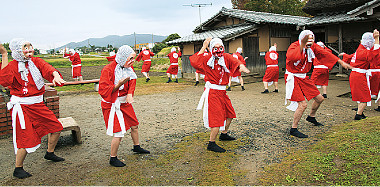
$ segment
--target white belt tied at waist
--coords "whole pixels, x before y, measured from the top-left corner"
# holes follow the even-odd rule
[[[70,65],[74,68],[75,67],[81,67],[83,65],[79,64],[75,64],[77,65]]]
[[[380,72],[380,69],[370,69],[371,73],[378,72]],[[380,91],[377,96],[377,98],[375,102],[376,103],[379,101],[380,97]]]
[[[352,71],[353,71],[367,75],[366,76],[366,77],[368,88],[371,94],[370,83],[371,70],[357,68],[353,68]],[[368,103],[367,101],[367,106],[371,106],[371,101],[369,101]]]
[[[151,61],[151,59],[146,59],[148,60],[143,60],[146,61]]]
[[[328,69],[328,67],[324,65],[316,65],[318,66],[314,66],[314,68],[324,69]]]
[[[122,134],[126,133],[126,131],[124,119],[123,114],[120,108],[121,104],[122,103],[126,103],[126,100],[127,96],[121,96],[123,97],[118,97],[114,103],[112,103],[111,110],[109,115],[107,131],[106,134],[112,136],[114,135],[113,131],[114,121],[115,113],[118,119]],[[103,98],[102,101],[107,103],[111,103],[112,102],[105,101]]]
[[[169,65],[178,65],[178,63],[172,63]]]
[[[25,120],[21,104],[25,105],[29,105],[43,102],[43,95],[26,97],[20,97],[12,95],[10,100],[7,104],[8,111],[9,110],[13,108],[12,113],[12,119],[13,137],[13,141],[15,150],[15,154],[17,154],[17,149],[18,151],[16,140],[16,126],[17,114],[19,120],[21,129],[26,129],[25,124]],[[38,148],[40,144],[39,143],[38,147],[29,149],[29,148],[26,149],[28,153],[33,151]]]
[[[197,110],[201,110],[204,105],[203,111],[203,115],[204,125],[206,128],[211,128],[209,127],[208,114],[208,98],[210,90],[210,89],[219,90],[226,90],[226,85],[219,85],[213,84],[208,81],[207,81],[205,85],[205,89],[199,101],[197,108]],[[224,122],[224,126],[219,128],[224,131],[226,122]]]
[[[267,67],[278,67],[278,65],[267,65]]]
[[[286,81],[286,90],[285,105],[287,104],[287,100],[290,100],[292,96],[294,88],[294,85],[295,77],[302,78],[302,79],[306,78],[306,73],[293,73],[286,71],[286,73],[284,73],[288,75]],[[291,101],[291,104],[289,106],[285,107],[290,110],[295,111],[298,107],[298,102],[294,101]]]

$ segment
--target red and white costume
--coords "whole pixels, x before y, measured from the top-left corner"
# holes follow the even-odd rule
[[[372,75],[370,78],[370,82],[371,96],[375,98],[377,98],[376,101],[377,103],[380,97],[380,91],[379,93],[380,88],[380,59],[377,60],[375,60],[370,63],[370,70]]]
[[[205,88],[197,108],[199,110],[203,109],[203,115],[204,125],[206,128],[219,127],[223,131],[225,127],[225,120],[228,118],[236,118],[236,114],[229,98],[226,94],[226,87],[229,81],[230,74],[236,70],[242,62],[241,62],[229,54],[225,53],[222,54],[223,57],[217,58],[210,53],[204,56],[203,54],[200,55],[196,53],[190,57],[190,61],[192,66],[196,69],[200,71],[205,73],[205,82],[206,80]],[[212,49],[214,45],[219,44],[223,44],[221,40],[216,38],[210,41],[210,49]]]
[[[265,57],[265,59],[267,67],[265,74],[263,78],[263,82],[268,82],[268,86],[272,85],[274,81],[275,82],[278,82],[279,75],[278,58],[279,55],[278,54],[276,51],[276,47],[274,46],[272,46],[266,54]]]
[[[101,72],[101,75],[99,83],[99,93],[102,98],[101,106],[107,130],[107,135],[118,137],[123,137],[127,130],[132,126],[137,126],[139,123],[136,116],[133,108],[131,104],[126,102],[127,94],[134,94],[136,83],[136,79],[137,77],[132,68],[123,68],[123,67],[129,56],[134,51],[127,45],[120,47],[116,55],[115,61],[113,61],[109,64],[105,66]],[[130,77],[130,80],[116,91],[112,93],[115,86],[121,79],[126,77]]]
[[[362,37],[361,43],[351,59],[350,65],[354,68],[351,73],[349,78],[352,98],[352,101],[363,102],[367,102],[367,106],[371,106],[371,102],[370,77],[371,75],[370,64],[375,64],[380,60],[379,55],[379,45],[374,45],[375,40],[372,33],[365,33]]]
[[[332,67],[330,69],[326,66],[321,63],[318,59],[314,59],[313,66],[314,64],[314,68],[311,77],[312,82],[319,88],[322,86],[328,86],[329,75],[329,71],[331,71]],[[317,44],[321,46],[323,48],[330,53],[332,53],[332,52],[329,48],[325,47],[323,43],[321,42],[317,42]]]
[[[175,48],[174,47],[174,51],[172,47],[171,54],[170,52],[167,56],[169,57],[170,61],[170,66],[167,71],[166,73],[172,74],[173,75],[177,75],[178,73],[178,58],[182,55],[180,51],[177,53]]]
[[[150,71],[151,63],[151,57],[155,55],[154,53],[149,50],[148,50],[144,48],[143,49],[136,58],[137,63],[138,62],[142,60],[144,61],[143,63],[141,72],[148,72]]]
[[[44,78],[50,82],[54,79],[53,72],[58,71],[49,64],[40,58],[34,57],[26,60],[22,53],[21,46],[27,42],[22,39],[15,39],[10,42],[10,47],[12,51],[12,56],[15,60],[11,61],[5,68],[0,71],[0,84],[5,87],[8,87],[12,96],[9,103],[7,105],[9,111],[10,109],[12,116],[13,139],[15,154],[19,148],[25,148],[28,153],[34,152],[40,145],[42,137],[50,133],[58,132],[63,129],[62,125],[51,110],[44,104],[43,97],[45,90],[43,78]]]
[[[305,30],[300,33],[299,40],[293,43],[289,46],[286,56],[286,71],[285,75],[286,85],[286,100],[290,100],[291,104],[286,108],[293,111],[295,111],[298,107],[298,102],[306,99],[309,100],[315,97],[320,94],[319,90],[316,87],[306,74],[311,69],[313,62],[316,58],[320,60],[322,64],[328,67],[328,68],[332,68],[339,58],[328,52],[318,45],[314,43],[310,48],[304,49],[301,52],[300,45],[301,41],[305,36],[310,34],[315,35],[309,30]]]
[[[75,52],[76,51],[71,49],[70,52],[74,53],[73,54],[73,55],[68,54],[64,54],[64,57],[68,57],[69,59],[72,63],[72,76],[73,78],[77,78],[81,76],[82,76],[81,73],[81,69],[82,65],[81,64],[81,60],[79,54]]]
[[[238,49],[234,54],[233,52],[232,56],[240,61],[245,65],[246,65],[246,63],[242,55],[241,56],[242,50],[243,49],[239,48]],[[238,82],[238,83],[240,82],[238,78],[240,75],[241,77],[241,72],[239,70],[235,70],[237,71],[233,72],[231,81]]]

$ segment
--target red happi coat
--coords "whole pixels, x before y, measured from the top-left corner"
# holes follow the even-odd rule
[[[118,97],[125,96],[128,94],[134,94],[136,83],[136,79],[133,79],[127,82],[122,90],[118,90],[112,93],[112,91],[115,87],[114,81],[115,79],[115,69],[117,64],[114,60],[111,63],[105,66],[101,72],[99,84],[99,93],[104,101],[101,102],[102,111],[106,126],[108,129],[108,121],[111,109],[112,103],[114,103]],[[128,130],[131,126],[135,126],[139,124],[133,108],[131,104],[127,103],[121,103],[120,108],[123,114],[126,130]],[[116,133],[121,131],[120,124],[115,113],[113,132]]]
[[[175,51],[172,52],[167,55],[169,57],[170,61],[171,64],[166,73],[177,75],[178,73],[178,58],[181,57],[182,53],[179,51],[178,53]]]
[[[319,61],[321,60],[316,59],[315,58],[313,62],[314,68],[311,77],[312,82],[316,85],[323,86],[328,86],[329,74],[329,70],[331,70],[332,68],[332,67],[329,69],[328,67],[319,68],[320,66],[324,66],[322,62]],[[327,48],[323,48],[330,53],[332,53],[332,52],[329,48],[325,47]]]
[[[63,130],[62,124],[57,119],[53,112],[47,108],[44,102],[29,105],[25,104],[20,104],[23,111],[25,123],[25,129],[21,129],[19,118],[16,116],[16,138],[17,148],[30,148],[35,147],[41,143],[41,138],[47,134],[57,132]],[[22,97],[39,96],[45,93],[45,87],[38,90],[30,72],[28,75],[28,82],[21,79],[21,75],[18,71],[18,62],[14,59],[5,68],[0,71],[0,83],[1,85],[10,89],[10,94],[15,96]],[[32,57],[31,59],[41,73],[42,77],[51,82],[54,78],[52,74],[55,71],[59,72],[49,64],[40,58],[36,57]],[[26,87],[27,93],[24,92]],[[28,67],[27,63],[25,67]],[[13,110],[11,109],[11,115]]]
[[[229,54],[223,53],[225,64],[230,73],[226,72],[221,66],[217,64],[217,60],[215,60],[214,65],[214,69],[207,65],[208,60],[213,56],[210,53],[206,55],[196,53],[189,58],[192,66],[197,70],[204,72],[205,76],[204,80],[213,84],[223,86],[225,87],[229,81],[229,76],[239,68],[239,65],[244,63]],[[224,121],[228,118],[236,118],[236,115],[229,98],[226,94],[225,90],[210,89],[207,102],[208,102],[207,117],[207,123],[209,127],[224,127]]]
[[[78,53],[73,54],[75,55],[65,54],[64,53],[64,57],[69,57],[69,59],[72,63],[72,66],[77,66],[72,68],[72,77],[75,78],[82,76],[81,73],[81,66],[78,65],[81,65],[81,61],[80,57]]]
[[[286,63],[286,70],[291,73],[298,73],[305,74],[310,71],[313,64],[312,62],[308,62],[308,57],[306,51],[302,52],[301,53],[299,41],[297,41],[292,43],[289,47],[287,51],[286,58],[287,56]],[[318,89],[317,89],[312,81],[307,76],[304,78],[295,77],[293,94],[292,95],[291,101],[302,101],[306,99],[309,100],[315,97],[320,94]],[[317,44],[314,43],[311,47],[316,57],[321,63],[331,69],[339,59],[339,58],[325,50]],[[285,80],[289,76],[285,73]]]
[[[263,82],[278,82],[279,75],[278,58],[279,55],[278,54],[276,51],[268,51],[265,56],[266,65],[269,66],[273,65],[277,65],[278,66],[271,67],[267,67],[265,74],[263,78]]]
[[[149,50],[143,50],[143,52],[142,50],[136,58],[137,63],[138,62],[142,60],[144,61],[143,63],[141,72],[148,72],[150,71],[151,63],[151,57],[155,55],[154,53]]]

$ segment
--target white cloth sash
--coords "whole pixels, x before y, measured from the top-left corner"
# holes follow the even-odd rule
[[[118,119],[122,134],[126,133],[126,131],[124,119],[123,114],[120,108],[121,104],[122,103],[126,103],[126,100],[127,96],[121,96],[123,97],[118,97],[114,103],[112,103],[111,110],[109,115],[107,131],[106,134],[110,136],[112,136],[114,135],[113,131],[114,123],[114,119],[116,113],[117,119]],[[103,98],[102,101],[107,103],[111,103],[112,102],[105,101]]]
[[[148,60],[144,60],[144,62],[149,61],[151,61],[151,59],[146,59]]]
[[[16,155],[18,150],[16,140],[16,125],[17,115],[19,120],[21,129],[26,129],[25,122],[25,120],[23,112],[21,105],[29,105],[43,102],[43,95],[27,97],[20,97],[12,95],[10,100],[7,104],[8,111],[9,110],[13,108],[12,113],[12,119],[13,137],[13,141],[15,152]],[[34,152],[40,145],[39,143],[38,145],[32,148],[26,148],[27,153]]]
[[[328,69],[328,67],[324,65],[316,65],[318,66],[314,66],[314,68],[324,69]]]
[[[267,67],[278,67],[278,65],[267,65]]]
[[[371,71],[366,69],[354,68],[351,70],[353,71],[367,75],[366,76],[366,77],[368,88],[371,94],[370,85],[370,81]],[[367,101],[367,106],[371,106],[371,101],[369,101],[368,103]]]
[[[208,112],[208,98],[210,90],[210,89],[219,90],[226,90],[226,85],[219,85],[213,84],[208,81],[207,81],[205,85],[205,89],[199,101],[197,108],[197,110],[202,110],[202,106],[203,108],[203,114],[204,126],[207,128],[211,128],[209,127]],[[225,130],[225,127],[226,121],[224,121],[224,124],[221,128],[220,126],[220,130]]]
[[[287,104],[287,100],[290,100],[292,96],[294,88],[294,84],[295,78],[296,77],[303,79],[306,78],[306,73],[293,73],[286,71],[287,76],[288,74],[286,81],[286,90],[285,105]],[[298,108],[298,102],[294,101],[291,101],[289,106],[285,107],[288,109],[294,111]]]
[[[178,65],[178,63],[172,63],[169,65]]]

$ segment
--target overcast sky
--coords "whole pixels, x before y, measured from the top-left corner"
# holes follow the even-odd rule
[[[191,35],[193,30],[199,23],[199,8],[182,5],[197,4],[207,4],[212,3],[212,6],[207,6],[201,9],[202,23],[218,12],[222,7],[231,8],[231,0],[65,0],[61,1],[51,0],[6,0],[1,3],[0,19],[2,25],[0,31],[0,42],[5,43],[14,38],[24,38],[32,43],[36,48],[43,49],[48,49],[57,47],[70,42],[77,42],[85,40],[88,38],[101,38],[110,35],[129,35],[135,32],[141,34],[170,35],[168,34],[177,33],[181,36]]]

